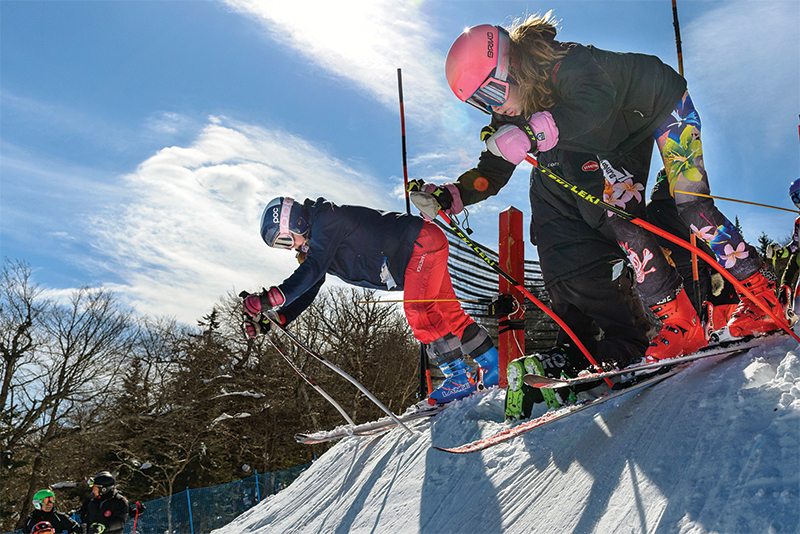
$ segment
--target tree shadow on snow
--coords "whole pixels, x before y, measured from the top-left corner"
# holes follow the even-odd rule
[[[462,534],[502,532],[502,513],[498,497],[498,490],[490,480],[481,453],[460,455],[443,452],[430,447],[426,453],[425,477],[422,483],[419,524],[419,533],[424,534]],[[485,404],[480,397],[469,397],[431,420],[431,443],[435,445],[447,445],[460,444],[480,437],[479,422],[485,414],[475,415]]]

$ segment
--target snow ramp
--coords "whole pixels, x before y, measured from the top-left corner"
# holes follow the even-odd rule
[[[503,392],[496,389],[458,402],[434,418],[415,423],[413,436],[398,428],[379,436],[345,438],[323,455],[288,488],[272,496],[213,534],[320,533],[657,533],[800,533],[800,346],[788,337],[771,337],[744,355],[700,360],[674,377],[475,454],[455,455],[433,449],[431,445],[454,446],[503,430]]]

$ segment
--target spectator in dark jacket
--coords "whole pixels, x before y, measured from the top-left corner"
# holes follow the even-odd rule
[[[88,481],[92,491],[92,496],[85,501],[80,511],[81,523],[87,525],[87,534],[122,534],[129,510],[128,500],[116,490],[114,475],[104,470]]]
[[[55,503],[55,496],[53,491],[49,489],[39,490],[35,495],[33,499],[34,511],[28,516],[22,529],[25,534],[30,534],[38,523],[45,521],[49,523],[57,534],[64,532],[71,534],[76,534],[80,532],[80,525],[64,513],[59,512],[56,508]]]

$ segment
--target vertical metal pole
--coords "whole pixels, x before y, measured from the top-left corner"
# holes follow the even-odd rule
[[[696,252],[692,251],[691,255],[693,282],[694,293],[698,308],[697,312],[699,313],[702,308],[702,303],[700,299],[700,288],[698,266],[698,260]],[[697,238],[693,231],[690,235],[690,242],[692,246],[697,246]]]
[[[186,489],[189,514],[190,526],[191,534],[194,534],[193,523],[190,495],[188,486],[187,485]]]
[[[675,35],[677,52],[679,73],[682,77],[684,73],[683,66],[683,62],[682,45],[681,41],[679,23],[676,0],[672,0],[673,19],[673,23],[675,31]]]
[[[401,70],[399,67],[397,70],[399,97],[401,125],[402,151],[402,159],[404,179],[404,183],[406,207],[407,214],[410,214],[410,202],[408,188],[407,157],[404,112],[404,107],[402,83],[402,75]]]
[[[425,349],[425,344],[420,343],[419,361],[418,392],[418,398],[422,399],[427,398],[430,392],[428,390],[426,380],[426,376],[429,372],[428,367],[427,355]]]

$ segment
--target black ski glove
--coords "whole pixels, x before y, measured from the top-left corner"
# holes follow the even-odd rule
[[[271,330],[271,321],[266,316],[262,315],[260,319],[257,320],[245,314],[243,320],[243,325],[246,332],[250,338],[256,338],[258,335],[265,334]]]

